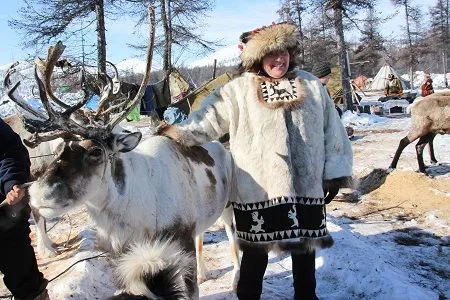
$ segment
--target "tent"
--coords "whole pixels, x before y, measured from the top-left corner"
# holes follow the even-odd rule
[[[380,69],[374,78],[369,88],[369,90],[373,91],[378,90],[384,90],[386,81],[389,74],[394,74],[394,76],[400,79],[403,89],[409,89],[410,85],[409,81],[402,79],[399,75],[390,65],[387,64],[380,68]]]
[[[181,108],[186,114],[188,114],[199,109],[203,100],[215,90],[215,89],[224,85],[234,77],[231,73],[225,72],[225,73],[205,83],[201,86],[192,92],[176,103],[174,103],[170,106]]]

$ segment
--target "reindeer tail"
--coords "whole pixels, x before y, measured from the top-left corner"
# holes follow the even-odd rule
[[[195,266],[195,258],[184,252],[176,242],[170,241],[152,241],[141,244],[136,244],[131,247],[129,251],[120,258],[117,269],[117,275],[124,287],[125,292],[109,299],[164,299],[168,300],[177,299],[190,299],[190,293],[185,281],[193,271],[191,266]]]

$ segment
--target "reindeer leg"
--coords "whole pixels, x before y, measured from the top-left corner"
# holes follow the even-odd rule
[[[200,284],[205,281],[207,280],[207,270],[203,257],[203,234],[200,234],[195,237],[196,263],[197,261],[197,283]]]
[[[44,217],[40,215],[39,210],[31,206],[31,214],[36,223],[37,251],[40,255],[47,258],[56,256],[58,252],[54,249],[53,244],[48,235],[46,229],[46,221]]]
[[[424,136],[421,137],[415,147],[416,149],[416,153],[419,167],[419,171],[423,173],[426,173],[425,168],[425,166],[423,158],[423,151],[427,143],[428,143],[433,140],[434,136],[434,134],[433,133],[429,133]]]
[[[240,275],[240,267],[239,250],[237,245],[236,236],[235,231],[236,233],[236,228],[234,222],[233,214],[233,210],[230,206],[224,210],[221,217],[225,225],[225,228],[227,235],[230,247],[230,251],[233,264],[233,272],[232,277],[233,279],[232,284],[233,290],[236,290]]]
[[[432,164],[436,164],[438,163],[436,158],[435,157],[434,150],[433,141],[436,135],[435,133],[431,134],[433,135],[428,142],[429,147],[429,151],[430,159]]]
[[[187,275],[184,281],[188,290],[189,294],[189,299],[199,299],[199,292],[198,285],[196,280],[197,276],[197,271],[195,263],[192,260],[192,273]],[[193,258],[196,252],[194,239],[189,239],[189,241],[184,247],[187,253],[192,255]]]
[[[412,142],[413,140],[408,138],[408,136],[407,136],[400,140],[399,145],[397,149],[393,159],[391,163],[389,168],[395,169],[397,165],[399,159],[404,148]]]

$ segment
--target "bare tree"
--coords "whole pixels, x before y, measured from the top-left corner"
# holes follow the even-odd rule
[[[417,54],[414,45],[414,36],[418,36],[417,32],[412,32],[412,23],[415,22],[417,23],[420,22],[420,11],[416,6],[412,5],[411,0],[391,0],[393,4],[397,7],[401,7],[403,9],[405,16],[405,23],[406,27],[405,27],[408,50],[409,65],[408,70],[410,80],[411,88],[412,90],[414,87],[413,83],[414,77],[414,69],[418,62]]]
[[[99,72],[106,72],[106,49],[105,26],[104,14],[105,6],[104,0],[24,0],[24,6],[19,9],[19,17],[9,20],[9,25],[13,28],[20,32],[23,38],[23,46],[26,47],[38,45],[45,46],[57,39],[69,40],[74,38],[77,34],[96,23],[97,45],[97,63]],[[82,19],[86,25],[80,28],[75,24]]]
[[[163,61],[163,70],[169,70],[172,66],[175,52],[178,55],[185,51],[193,51],[198,54],[203,54],[212,50],[216,46],[220,46],[219,40],[205,40],[199,32],[204,24],[200,21],[205,17],[207,12],[211,11],[213,7],[213,0],[115,0],[114,3],[126,3],[131,5],[128,13],[136,16],[136,12],[140,16],[137,21],[137,26],[141,25],[145,20],[145,16],[141,8],[144,5],[150,2],[155,6],[157,15],[157,26],[161,29],[156,37],[155,46],[155,51],[161,54]],[[134,48],[140,49],[144,49],[143,45],[133,45]]]
[[[334,26],[336,31],[337,47],[339,55],[339,62],[341,69],[341,83],[343,88],[344,108],[348,110],[353,110],[353,104],[351,92],[347,53],[347,47],[344,34],[344,25],[343,18],[345,17],[351,20],[351,16],[356,15],[356,12],[360,9],[365,9],[372,8],[375,3],[371,0],[329,0],[327,3],[327,8],[333,11]]]
[[[444,74],[447,73],[448,67],[448,56],[450,44],[450,32],[449,21],[450,17],[449,13],[449,0],[438,0],[435,6],[431,8],[429,12],[431,21],[431,36],[433,39],[433,43],[434,47],[437,51],[436,55],[442,55],[442,71]]]
[[[305,62],[305,40],[303,26],[303,12],[307,9],[304,5],[305,0],[280,0],[281,8],[277,11],[280,16],[282,20],[289,21],[294,23],[298,26],[300,41],[300,65],[303,69]]]
[[[374,8],[369,8],[367,16],[364,22],[363,28],[361,32],[360,44],[356,47],[354,58],[357,61],[361,62],[360,66],[358,71],[363,74],[374,76],[374,70],[376,70],[378,66],[379,61],[382,57],[382,52],[385,51],[384,40],[380,33],[378,29],[380,20],[377,16]]]

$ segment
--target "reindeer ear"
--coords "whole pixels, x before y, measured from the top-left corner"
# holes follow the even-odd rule
[[[114,151],[121,152],[128,152],[132,150],[137,146],[140,141],[142,137],[142,133],[138,131],[139,132],[128,133],[130,132],[124,133],[116,134],[114,138],[112,148],[113,146]]]

